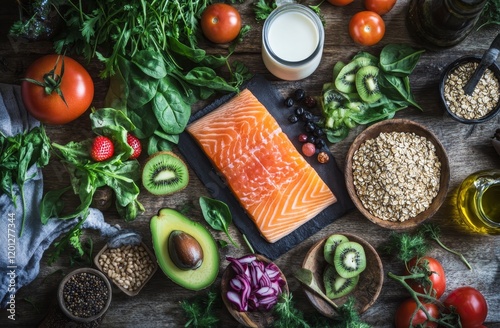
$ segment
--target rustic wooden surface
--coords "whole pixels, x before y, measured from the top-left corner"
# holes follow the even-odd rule
[[[407,109],[397,113],[396,117],[411,119],[426,126],[434,132],[443,144],[449,156],[451,172],[450,189],[445,203],[430,221],[441,226],[445,243],[465,254],[474,268],[471,272],[455,257],[433,244],[431,255],[441,260],[447,274],[447,292],[459,286],[471,285],[482,291],[490,307],[486,327],[500,327],[500,237],[472,235],[461,230],[456,222],[455,195],[458,186],[465,177],[478,170],[500,167],[500,158],[491,146],[491,138],[495,130],[500,127],[500,115],[487,123],[474,126],[458,124],[445,114],[438,104],[438,78],[447,63],[463,55],[483,54],[499,30],[496,26],[474,33],[455,48],[425,52],[410,79],[417,101],[425,110]],[[322,84],[330,80],[333,64],[339,60],[347,61],[358,51],[363,50],[378,53],[383,45],[390,43],[408,43],[418,46],[409,36],[405,24],[408,0],[399,0],[393,10],[384,17],[388,30],[380,44],[372,47],[362,47],[353,43],[347,32],[349,18],[356,12],[363,9],[362,1],[358,0],[346,7],[335,7],[325,2],[320,6],[326,22],[326,38],[322,62],[314,75],[302,81],[294,82],[279,81],[267,72],[261,60],[260,49],[261,22],[255,22],[251,1],[247,0],[242,4],[237,4],[245,23],[253,28],[243,44],[238,47],[232,59],[242,61],[255,73],[261,74],[273,82],[284,95],[299,87],[314,95],[319,95]],[[185,322],[179,302],[196,294],[175,285],[159,270],[139,295],[131,298],[123,294],[114,294],[112,303],[102,323],[102,327],[182,327]],[[290,289],[299,308],[308,313],[315,313],[298,282],[292,278],[292,272],[299,267],[307,251],[315,242],[332,233],[345,232],[360,235],[376,248],[387,239],[391,231],[376,226],[356,211],[352,211],[309,238],[275,261],[288,277]],[[17,292],[16,322],[7,321],[5,309],[0,312],[0,325],[33,327],[37,325],[48,312],[57,286],[63,275],[71,270],[67,257],[49,267],[44,256],[38,278],[31,284]],[[0,14],[0,82],[17,84],[30,63],[42,55],[53,51],[49,42],[21,43],[6,38],[8,28],[17,18],[16,1],[3,2]],[[209,194],[194,173],[190,171],[192,178],[187,189],[173,196],[158,198],[141,193],[140,199],[147,211],[130,224],[123,223],[112,210],[104,213],[108,222],[136,229],[142,233],[146,242],[150,245],[149,219],[162,207],[178,208],[189,202],[193,207],[191,218],[202,221],[197,201],[199,196]],[[376,303],[363,315],[363,319],[375,327],[390,327],[397,305],[408,296],[398,284],[385,277],[382,292]],[[62,143],[90,136],[88,114],[65,126],[47,127],[48,135],[55,141]],[[45,186],[47,190],[62,187],[67,183],[68,174],[59,174],[59,166],[52,164],[44,170]],[[348,148],[355,137],[365,127],[358,127],[352,131],[347,139],[330,147],[338,164],[343,169]],[[108,82],[98,77],[99,63],[94,61],[86,65],[93,75],[96,87],[94,106],[101,107]],[[401,262],[383,255],[384,272],[401,272]],[[238,327],[237,323],[224,308],[219,313],[221,320],[220,327]],[[220,250],[221,260],[225,255],[240,256],[250,251],[245,247],[237,248],[231,247]],[[94,255],[104,243],[99,236],[91,234],[95,241]],[[230,233],[243,246],[243,239],[235,228],[231,226]],[[225,48],[206,45],[207,52],[224,52]],[[222,259],[217,285],[227,263]],[[223,234],[214,233],[216,238],[227,239]]]

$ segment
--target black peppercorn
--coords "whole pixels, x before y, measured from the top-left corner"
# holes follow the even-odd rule
[[[71,276],[65,284],[63,288],[63,297],[66,307],[70,313],[77,317],[86,318],[97,315],[104,308],[109,297],[109,291],[106,284],[101,277],[91,273],[82,272]]]

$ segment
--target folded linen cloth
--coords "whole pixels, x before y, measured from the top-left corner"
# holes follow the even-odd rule
[[[2,308],[7,307],[9,301],[21,287],[25,286],[35,279],[39,272],[41,259],[44,253],[56,238],[68,231],[78,223],[79,218],[68,220],[51,219],[45,225],[40,222],[40,203],[43,196],[43,187],[42,170],[35,165],[29,168],[31,179],[25,182],[24,189],[26,216],[24,233],[19,237],[23,207],[21,203],[21,197],[17,196],[15,205],[6,194],[0,192],[0,304]],[[28,114],[23,105],[19,86],[0,84],[0,131],[6,136],[12,136],[29,130],[39,125],[38,121]],[[101,212],[96,209],[90,209],[90,213],[81,228],[88,228],[98,230],[104,238],[119,234],[119,228],[106,223]],[[15,185],[15,191],[19,196],[19,187]]]

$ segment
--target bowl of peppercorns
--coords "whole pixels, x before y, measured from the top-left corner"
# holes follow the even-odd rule
[[[457,121],[462,123],[469,124],[482,123],[494,117],[500,110],[500,68],[495,62],[487,68],[479,80],[472,93],[469,96],[464,90],[465,86],[474,73],[481,61],[481,57],[473,56],[464,56],[450,63],[444,70],[441,77],[439,87],[441,104],[450,116]]]
[[[111,286],[109,281],[104,274],[97,270],[92,268],[81,268],[73,271],[64,277],[59,286],[58,291],[58,302],[62,311],[67,317],[73,321],[86,323],[94,321],[103,316],[107,310],[111,302],[112,294]]]

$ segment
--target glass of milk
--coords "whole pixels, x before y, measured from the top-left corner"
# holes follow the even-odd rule
[[[262,55],[263,61],[267,69],[275,76],[281,79],[292,81],[304,79],[313,73],[319,65],[322,56],[324,41],[324,29],[321,20],[315,12],[306,6],[296,3],[286,3],[277,7],[268,17],[264,23],[262,35]]]

